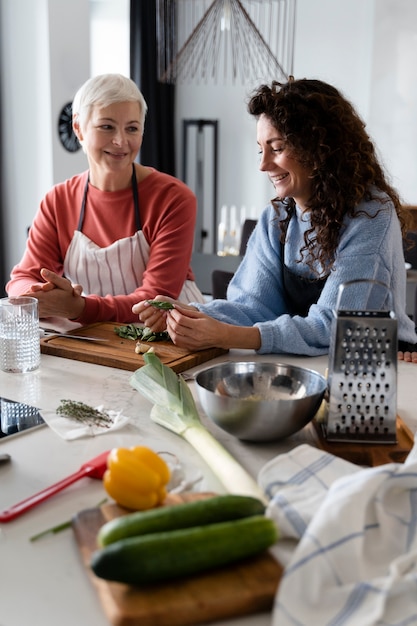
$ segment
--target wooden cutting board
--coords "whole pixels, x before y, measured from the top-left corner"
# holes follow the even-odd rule
[[[364,443],[346,442],[329,442],[325,437],[322,424],[314,419],[312,423],[318,438],[317,444],[319,448],[334,455],[356,464],[371,467],[391,463],[403,463],[407,457],[414,444],[414,435],[404,422],[401,417],[397,415],[396,422],[396,430],[397,442],[392,444],[376,443],[368,442]]]
[[[135,353],[136,341],[119,337],[114,330],[115,326],[122,325],[109,322],[90,325],[71,331],[71,335],[99,337],[108,341],[96,342],[75,339],[59,336],[52,336],[41,338],[41,353],[127,370],[134,371],[144,365],[143,356]],[[182,349],[167,341],[159,341],[157,342],[141,342],[147,346],[153,347],[157,355],[163,363],[178,373],[199,365],[228,352],[228,350],[217,348],[213,348],[192,352]]]
[[[96,542],[97,532],[104,522],[127,513],[116,505],[112,504],[82,511],[73,519],[72,525],[83,562],[97,592],[106,615],[113,626],[188,626],[271,610],[274,598],[282,573],[282,567],[268,552],[235,565],[220,569],[206,574],[167,583],[141,588],[104,580],[95,576],[90,567],[91,555],[97,547]],[[165,505],[174,505],[181,502],[209,497],[214,494],[192,493],[177,495],[169,495]]]

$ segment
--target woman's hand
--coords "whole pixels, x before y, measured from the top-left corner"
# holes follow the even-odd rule
[[[68,319],[75,319],[79,317],[84,309],[85,303],[84,299],[81,295],[83,290],[81,285],[72,285],[69,280],[47,269],[41,269],[41,275],[45,282],[32,285],[31,289],[24,295],[38,298],[39,318],[52,317],[64,317]]]
[[[195,309],[193,310],[176,305],[175,309],[168,310],[166,317],[166,328],[174,344],[180,347],[193,351],[214,347],[226,347],[227,329],[231,326],[218,321]]]
[[[139,321],[154,332],[162,332],[166,330],[167,326],[166,322],[167,310],[159,309],[149,304],[149,300],[144,300],[132,306],[132,312],[139,315]],[[172,303],[175,306],[179,306],[183,309],[196,310],[195,308],[175,300],[169,297],[159,295],[154,298],[155,300]]]
[[[146,300],[138,303],[132,307],[132,312],[139,314],[139,320],[154,332],[160,332],[167,330],[174,344],[182,348],[192,351],[216,347],[227,349],[233,348],[252,349],[256,350],[260,348],[261,342],[260,333],[257,327],[241,327],[221,322],[211,317],[192,306],[176,301],[169,297],[157,296],[155,300],[170,302],[174,305],[173,309],[164,310],[158,309],[149,304]]]
[[[239,349],[259,349],[261,345],[260,333],[257,327],[243,327],[221,322],[191,307],[184,308],[178,304],[173,309],[168,311],[166,317],[166,326],[171,339],[175,345],[193,351],[215,347],[227,349],[235,348]]]

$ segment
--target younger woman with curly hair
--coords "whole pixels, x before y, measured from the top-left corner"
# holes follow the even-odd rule
[[[393,300],[388,304],[389,292],[370,289],[368,283],[359,283],[351,293],[350,308],[366,310],[394,308],[398,322],[399,358],[417,361],[417,337],[413,322],[405,313],[406,275],[402,241],[408,227],[408,218],[401,206],[399,195],[388,182],[364,123],[352,106],[335,87],[319,80],[291,79],[287,82],[260,86],[249,100],[248,111],[257,119],[257,140],[260,156],[260,170],[267,172],[277,195],[262,214],[248,244],[246,253],[228,288],[227,299],[188,306],[176,301],[174,310],[162,313],[142,302],[132,307],[142,321],[155,330],[166,327],[175,345],[194,350],[216,346],[253,349],[260,353],[287,353],[319,356],[328,352],[333,314],[338,301],[339,286],[349,281],[374,280],[389,286]]]

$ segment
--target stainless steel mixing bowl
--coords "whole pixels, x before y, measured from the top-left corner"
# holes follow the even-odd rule
[[[202,408],[209,418],[224,430],[242,440],[266,442],[285,438],[297,432],[313,419],[323,399],[327,386],[327,380],[317,372],[303,367],[271,362],[227,362],[207,368],[196,375],[196,384]]]

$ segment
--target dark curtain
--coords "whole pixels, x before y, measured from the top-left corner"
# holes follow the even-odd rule
[[[145,165],[152,166],[159,170],[172,175],[176,176],[175,157],[175,130],[174,125],[175,103],[175,85],[158,83],[157,66],[157,39],[156,30],[157,0],[130,0],[130,71],[131,77],[139,87],[148,105],[148,111],[145,123],[145,129],[143,142],[140,153],[140,161]]]

